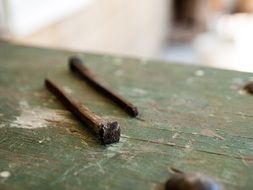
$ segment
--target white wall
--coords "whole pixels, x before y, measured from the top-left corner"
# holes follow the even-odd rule
[[[2,24],[0,26],[2,29],[1,31],[13,36],[25,36],[30,34],[57,21],[58,21],[71,14],[77,11],[82,9],[93,1],[95,0],[73,0],[75,1],[67,0],[8,0],[0,0],[0,20]]]
[[[135,56],[150,57],[155,57],[160,54],[160,50],[167,41],[169,34],[171,10],[171,4],[172,0],[90,0],[88,1],[80,0],[9,0],[13,2],[11,8],[18,7],[11,10],[12,15],[16,15],[15,19],[12,18],[12,22],[11,33],[15,35],[9,39],[13,42],[39,46],[97,52]],[[51,22],[58,19],[62,19],[29,35],[25,35]],[[61,15],[64,12],[68,12],[69,16]],[[71,6],[71,11],[76,13],[70,15],[69,12]],[[60,13],[54,14],[55,9]],[[17,2],[26,1],[24,4]],[[82,6],[80,11],[75,11]],[[75,2],[74,6],[69,2]],[[56,6],[60,5],[61,9]],[[85,4],[90,6],[83,6]]]

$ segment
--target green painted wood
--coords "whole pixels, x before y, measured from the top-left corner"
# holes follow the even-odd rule
[[[201,172],[214,177],[230,190],[239,189],[246,190],[253,189],[253,97],[242,93],[238,90],[248,81],[252,79],[251,74],[200,67],[177,65],[177,64],[93,54],[17,46],[0,42],[0,188],[13,190],[20,189],[159,189],[172,174],[171,167],[187,172]],[[49,77],[103,118],[110,120],[116,120],[120,123],[122,130],[121,141],[116,144],[105,146],[100,145],[95,137],[63,107],[51,93],[46,90],[43,83],[45,77]],[[116,90],[138,106],[140,113],[139,119],[132,118],[109,101],[97,93],[84,82],[79,80],[68,70],[67,60],[70,55],[77,55],[84,59],[89,67]]]

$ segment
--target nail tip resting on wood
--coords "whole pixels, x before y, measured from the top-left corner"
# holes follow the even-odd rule
[[[100,80],[97,80],[97,77],[91,72],[89,68],[87,68],[81,59],[75,56],[73,56],[69,58],[69,67],[72,72],[78,75],[87,82],[96,90],[115,103],[120,107],[126,112],[133,117],[137,117],[139,113],[137,107],[135,106],[125,98],[116,92],[112,90],[103,84],[102,84]]]

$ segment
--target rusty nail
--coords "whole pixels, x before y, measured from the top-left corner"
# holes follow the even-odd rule
[[[79,74],[84,80],[100,93],[104,95],[108,98],[114,102],[129,114],[134,117],[136,117],[138,114],[138,110],[136,106],[135,106],[123,97],[115,92],[111,90],[96,79],[95,75],[85,66],[80,58],[76,57],[70,57],[69,62],[70,69],[75,73]]]
[[[107,122],[92,112],[86,107],[82,104],[67,94],[59,87],[50,80],[49,79],[45,79],[45,85],[49,91],[51,91],[65,106],[70,112],[80,120],[85,123],[90,127],[92,128],[94,132],[98,135],[100,140],[102,144],[108,144],[118,142],[120,138],[120,128],[119,124],[115,121],[116,122]]]

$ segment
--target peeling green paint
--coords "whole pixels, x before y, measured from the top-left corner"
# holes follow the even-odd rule
[[[236,189],[247,190],[253,188],[253,111],[252,96],[240,93],[240,87],[250,79],[251,74],[192,66],[186,66],[163,62],[81,53],[17,46],[0,42],[0,172],[4,172],[4,177],[0,176],[0,188],[9,189],[144,189],[156,189],[172,175],[170,168],[174,167],[186,172],[201,172],[214,177],[230,190]],[[74,118],[43,86],[44,78],[48,76],[53,79],[70,93],[99,115],[109,120],[116,120],[120,123],[122,130],[122,135],[119,143],[102,147],[85,127]],[[138,119],[131,118],[120,109],[95,91],[84,82],[79,80],[68,71],[67,60],[70,55],[79,55],[93,71],[106,81],[116,90],[137,105],[140,111],[140,115]]]

